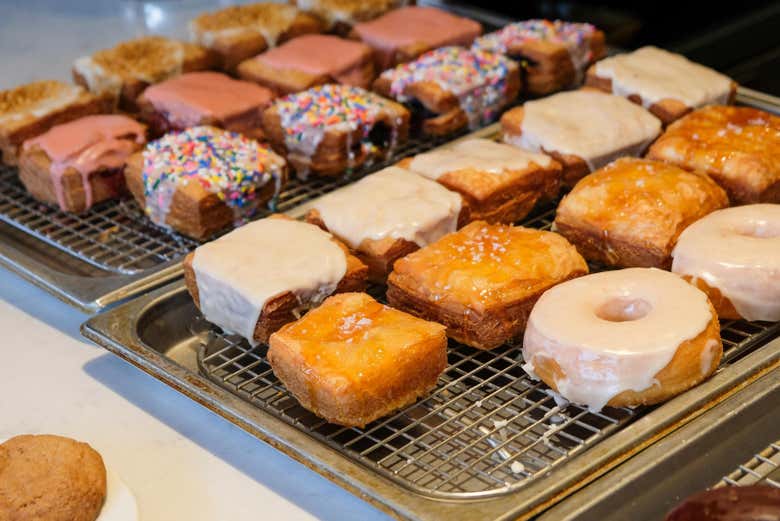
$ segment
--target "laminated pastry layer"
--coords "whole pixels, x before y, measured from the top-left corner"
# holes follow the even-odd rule
[[[756,204],[725,209],[714,212],[694,223],[683,231],[673,252],[673,273],[692,277],[694,284],[698,278],[728,298],[740,316],[748,320],[780,321],[780,204]]]
[[[233,210],[235,224],[239,224],[256,212],[259,202],[260,188],[271,182],[276,183],[276,194],[280,189],[285,161],[265,146],[240,134],[206,126],[198,126],[179,133],[170,133],[148,144],[143,153],[143,179],[146,213],[155,224],[167,226],[166,220],[175,192],[189,183],[198,183],[208,192],[216,194],[220,200]]]
[[[211,13],[205,13],[194,19],[190,24],[190,32],[194,40],[206,47],[212,47],[217,39],[259,34],[264,38],[268,47],[275,47],[280,35],[289,29],[299,12],[296,7],[280,3],[267,2],[233,6]]]
[[[313,206],[319,213],[328,230],[348,244],[351,248],[356,249],[366,240],[380,240],[385,238],[402,239],[423,247],[445,235],[456,230],[461,208],[461,197],[435,182],[401,168],[388,167],[353,184],[322,197]]]
[[[546,291],[537,302],[530,315],[523,343],[524,370],[535,376],[534,367],[545,359],[555,361],[563,375],[554,382],[560,394],[572,402],[585,405],[596,411],[600,410],[614,397],[626,390],[643,391],[657,384],[656,374],[669,364],[681,344],[698,336],[707,328],[713,317],[709,302],[705,294],[676,275],[657,269],[633,268],[592,274],[565,282]],[[703,375],[709,369],[711,360],[707,358],[701,364]],[[702,357],[709,357],[710,350],[706,348]]]
[[[601,167],[621,156],[639,156],[661,132],[661,122],[646,110],[622,97],[591,90],[578,90],[554,95],[524,104],[520,136],[506,134],[505,141],[532,151],[543,151],[574,155],[583,159],[591,171]]]
[[[346,254],[333,239],[331,235],[312,225],[293,220],[281,219],[262,219],[243,226],[220,238],[196,248],[192,267],[196,277],[201,311],[206,319],[227,331],[237,333],[252,342],[255,327],[266,303],[274,297],[291,291],[303,305],[320,302],[334,291],[346,272]]]

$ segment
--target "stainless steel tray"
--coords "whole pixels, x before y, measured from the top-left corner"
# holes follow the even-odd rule
[[[710,487],[762,483],[780,487],[780,423],[777,419],[780,412],[780,370],[775,369],[733,395],[704,414],[644,451],[604,477],[564,501],[541,516],[538,521],[623,521],[627,519],[661,520],[667,512],[687,496]],[[765,351],[780,349],[780,338],[761,349]]]

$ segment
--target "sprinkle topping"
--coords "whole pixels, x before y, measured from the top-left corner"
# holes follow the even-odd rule
[[[147,213],[152,221],[164,227],[173,196],[177,188],[185,186],[189,183],[198,183],[207,191],[215,194],[234,211],[236,225],[241,223],[257,211],[259,189],[274,178],[277,186],[276,191],[277,195],[281,182],[284,160],[269,149],[255,141],[239,134],[208,126],[198,126],[179,133],[169,133],[158,140],[148,144],[143,154],[143,179]]]
[[[448,46],[427,52],[414,61],[400,65],[383,73],[382,77],[391,80],[391,95],[400,102],[410,101],[406,91],[410,85],[421,82],[435,82],[444,89],[459,98],[461,107],[467,115],[473,128],[493,119],[506,100],[508,70],[510,63],[508,59],[498,54],[484,52],[479,50],[468,50],[462,47]]]

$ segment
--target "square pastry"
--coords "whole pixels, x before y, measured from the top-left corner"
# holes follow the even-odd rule
[[[481,349],[491,349],[518,337],[524,330],[528,316],[534,304],[545,290],[559,283],[589,273],[586,262],[568,241],[556,233],[527,228],[502,225],[490,225],[482,221],[474,221],[457,232],[445,236],[438,241],[398,260],[388,279],[387,299],[390,305],[426,319],[447,325],[447,335],[462,343]]]
[[[90,208],[93,204],[120,196],[126,192],[124,169],[129,156],[143,148],[146,141],[146,128],[131,118],[121,115],[92,115],[55,126],[46,132],[24,143],[20,159],[19,178],[33,197],[44,202],[58,205],[62,211],[80,213]]]
[[[537,100],[528,102],[505,113],[501,120],[504,141],[524,149],[549,154],[563,166],[562,180],[564,185],[570,187],[587,174],[622,156],[640,156],[661,131],[661,122],[646,110],[624,98],[591,89],[581,89],[557,94]]]
[[[534,19],[514,23],[476,39],[473,48],[507,55],[522,64],[524,75],[523,82],[525,91],[533,95],[545,95],[580,83],[588,66],[606,55],[606,50],[604,33],[590,24]]]
[[[670,162],[688,170],[705,172],[726,190],[733,204],[767,203],[780,203],[780,117],[760,110],[746,107],[710,106],[696,110],[669,126],[665,133],[652,145],[647,155],[648,158]]]
[[[392,9],[403,6],[414,1],[402,0],[293,0],[297,7],[315,15],[325,23],[326,30],[340,35],[347,35],[355,24],[373,19]]]
[[[690,224],[715,210],[729,206],[727,195],[715,182],[705,175],[692,173],[666,163],[634,158],[621,158],[580,180],[570,193],[564,197],[558,207],[553,228],[568,239],[586,259],[617,267],[653,267],[669,269],[671,265],[671,253],[680,234]]]
[[[666,51],[652,46],[647,46],[630,53],[620,54],[598,61],[588,70],[586,84],[625,97],[645,107],[667,125],[694,109],[705,105],[732,103],[736,94],[737,84],[729,78],[709,68],[688,60],[684,56]]]
[[[24,141],[45,132],[55,125],[63,123],[88,115],[110,111],[110,104],[92,95],[80,87],[53,80],[43,80],[0,92],[0,158],[5,164],[16,165],[19,159],[20,147]]]
[[[420,127],[425,134],[444,135],[468,126],[474,130],[494,120],[503,108],[516,98],[520,89],[520,74],[518,64],[502,55],[450,46],[429,51],[413,61],[383,72],[374,83],[374,90],[397,101],[410,105]]]
[[[487,221],[491,223],[513,223],[525,217],[540,199],[552,199],[558,194],[562,166],[548,156],[523,150],[513,146],[486,139],[465,139],[401,161],[399,166],[439,182],[447,188],[460,194],[469,208],[471,219]]]
[[[324,176],[338,176],[377,158],[385,157],[407,138],[409,123],[409,112],[401,105],[358,87],[333,84],[327,84],[289,95],[276,101],[263,115],[263,126],[266,136],[275,148],[283,152],[300,178],[305,179],[309,173]]]
[[[130,157],[126,171],[126,180],[130,191],[153,223],[163,227],[170,228],[196,239],[205,239],[231,225],[240,225],[255,214],[263,205],[277,196],[287,178],[286,162],[270,149],[254,140],[239,134],[208,126],[198,126],[179,133],[170,133],[148,144],[144,150]]]
[[[276,93],[282,95],[302,91],[314,86],[329,83],[338,83],[368,88],[375,77],[371,48],[362,43],[329,35],[312,34],[298,37],[241,63],[238,68],[238,75],[244,79],[253,81],[271,89]]]
[[[285,324],[294,321],[307,310],[318,305],[333,292],[359,291],[365,288],[366,267],[333,237],[315,226],[281,216],[270,216],[247,224],[213,241],[200,246],[186,257],[183,264],[186,286],[196,305],[207,320],[220,327],[226,332],[240,335],[253,344],[267,342],[271,334]]]
[[[443,46],[458,45],[468,46],[482,31],[482,27],[478,22],[432,7],[409,6],[393,10],[373,20],[357,24],[351,33],[351,37],[361,40],[373,48],[377,69],[383,70],[411,60],[430,50]]]
[[[272,335],[267,357],[274,373],[302,406],[330,422],[346,426],[364,427],[368,423],[410,405],[433,389],[447,364],[445,326],[423,320],[381,304],[364,293],[345,293],[330,297],[320,306]]]
[[[211,12],[204,13],[190,21],[189,27],[192,40],[214,52],[218,57],[220,67],[227,72],[234,72],[239,63],[285,41],[304,34],[319,33],[324,29],[322,22],[315,16],[304,12],[293,6],[282,3],[262,2],[231,6]]]
[[[384,282],[394,263],[397,259],[428,244],[457,229],[468,217],[468,208],[464,206],[460,195],[429,179],[396,167],[388,167],[314,201],[306,217],[307,221],[317,225],[330,232],[350,247],[363,262],[368,265],[371,281]]]
[[[151,128],[153,135],[158,136],[170,131],[183,130],[194,126],[207,125],[214,126],[241,133],[254,138],[262,138],[262,113],[270,105],[274,94],[267,88],[248,82],[233,79],[226,75],[215,72],[204,71],[183,74],[148,87],[138,99],[140,116]]]
[[[88,89],[94,94],[110,100],[124,110],[135,112],[137,108],[137,98],[146,87],[181,73],[209,69],[215,65],[215,57],[210,51],[198,45],[174,40],[158,36],[147,36],[121,43],[110,49],[101,50],[91,55],[79,58],[74,62],[72,70],[74,81]]]

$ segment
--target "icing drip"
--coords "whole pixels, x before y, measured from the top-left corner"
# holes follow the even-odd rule
[[[190,32],[193,40],[206,47],[213,47],[217,39],[224,38],[237,38],[259,34],[264,38],[268,47],[275,47],[280,35],[289,29],[299,12],[295,6],[271,3],[256,3],[247,5],[232,6],[212,13],[206,13],[193,20],[190,25]]]
[[[385,238],[404,239],[423,247],[445,235],[456,230],[461,207],[461,196],[430,180],[408,171],[395,167],[388,167],[357,182],[320,198],[312,207],[318,210],[328,229],[352,248],[357,249],[365,239],[379,240]]]
[[[587,406],[592,410],[600,410],[615,396],[626,390],[643,391],[658,383],[655,376],[671,361],[681,344],[696,337],[706,329],[713,317],[705,294],[671,273],[652,268],[633,268],[593,274],[568,281],[546,291],[531,311],[523,342],[523,356],[532,374],[543,359],[555,360],[564,376],[554,382],[558,390],[567,400]]]
[[[277,185],[278,194],[284,164],[284,160],[262,145],[237,133],[206,126],[198,126],[179,133],[170,133],[155,141],[148,144],[143,154],[143,178],[146,203],[146,212],[153,222],[166,227],[166,220],[173,196],[177,189],[191,182],[198,183],[207,191],[215,194],[234,211],[236,225],[241,223],[257,211],[259,189],[273,180]]]
[[[550,166],[551,160],[548,156],[529,152],[510,145],[502,144],[486,139],[471,139],[457,142],[449,146],[415,156],[409,166],[410,170],[435,180],[447,173],[468,169],[497,174],[510,170],[522,171],[534,164],[544,167]]]
[[[730,208],[714,212],[694,223],[683,231],[673,252],[672,272],[702,280],[729,299],[738,313],[748,320],[780,321],[780,204],[759,204]]]
[[[289,219],[266,218],[250,223],[196,249],[192,266],[196,277],[201,311],[206,319],[229,332],[234,332],[253,342],[254,331],[266,301],[288,292],[294,293],[303,308],[316,305],[333,292],[346,273],[346,255],[329,234],[312,225]]]
[[[590,170],[595,170],[622,156],[639,156],[660,133],[662,123],[649,112],[624,98],[591,90],[581,90],[561,93],[538,100],[525,103],[523,107],[522,131],[520,136],[506,135],[505,141],[525,149],[539,152],[544,151],[575,155],[586,161]]]
[[[643,106],[648,107],[664,99],[673,99],[683,102],[687,107],[695,108],[712,103],[727,104],[733,83],[731,79],[711,69],[690,61],[683,56],[648,45],[636,51],[607,58],[596,63],[595,72],[597,76],[611,79],[613,92],[618,95],[627,97],[633,94],[639,95],[642,99]]]
[[[327,84],[286,96],[276,101],[274,105],[278,110],[285,136],[285,146],[290,153],[310,157],[315,153],[326,131],[333,130],[342,130],[351,134],[356,131],[360,131],[361,147],[365,153],[375,153],[377,147],[369,140],[369,134],[378,120],[398,112],[384,98],[358,87],[332,84]],[[389,152],[394,148],[397,138],[394,127],[388,148]],[[352,151],[352,143],[347,142],[347,150]]]
[[[67,207],[62,182],[62,178],[68,168],[73,168],[81,174],[85,197],[85,205],[88,209],[93,203],[92,187],[89,176],[101,170],[112,170],[124,167],[127,157],[145,143],[145,128],[129,117],[117,115],[99,115],[84,117],[71,122],[56,126],[45,133],[31,140],[26,141],[24,145],[25,151],[35,146],[42,148],[51,161],[50,173],[59,205],[63,210]]]
[[[549,42],[563,45],[568,49],[571,60],[577,73],[581,75],[585,68],[594,58],[589,41],[597,30],[593,25],[585,23],[571,23],[559,20],[552,21],[540,19],[533,19],[510,24],[495,32],[477,38],[473,44],[473,48],[495,53],[506,54],[514,48],[530,42]]]
[[[501,55],[479,51],[472,51],[459,47],[444,47],[427,52],[414,61],[396,67],[382,73],[381,77],[387,79],[391,82],[390,92],[392,97],[401,102],[408,102],[413,98],[405,92],[410,85],[421,82],[435,82],[444,90],[457,97],[461,108],[468,117],[470,127],[475,128],[494,119],[500,109],[506,102],[508,68],[510,64],[509,60]]]

